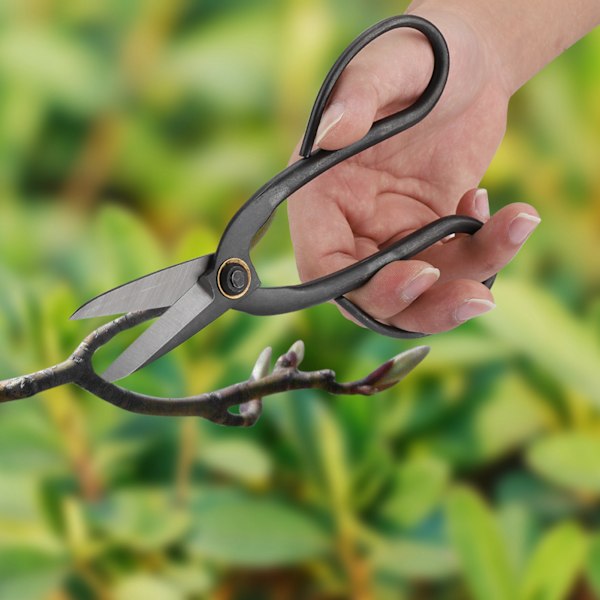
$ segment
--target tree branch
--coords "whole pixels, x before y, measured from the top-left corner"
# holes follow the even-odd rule
[[[165,309],[157,309],[129,313],[108,323],[89,334],[68,359],[52,367],[30,374],[0,381],[0,403],[30,397],[45,390],[69,383],[73,383],[112,404],[129,411],[144,414],[180,416],[199,416],[220,424],[230,426],[252,426],[258,419],[262,411],[262,398],[279,392],[302,389],[321,389],[335,395],[357,394],[371,395],[395,385],[409,373],[427,355],[429,348],[425,346],[416,347],[389,360],[364,378],[354,382],[342,383],[336,381],[334,372],[327,369],[307,372],[297,369],[304,356],[304,345],[300,340],[277,360],[271,373],[270,368],[271,348],[265,349],[258,358],[249,379],[213,392],[182,398],[164,398],[145,395],[118,386],[103,379],[93,370],[92,359],[95,352],[119,333],[160,315]],[[239,405],[239,414],[233,413],[228,409]]]

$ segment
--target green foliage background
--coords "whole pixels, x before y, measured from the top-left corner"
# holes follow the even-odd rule
[[[553,63],[513,98],[507,136],[485,179],[495,209],[517,199],[536,204],[543,224],[494,286],[498,307],[494,313],[431,340],[432,354],[404,384],[372,398],[333,398],[311,391],[268,398],[261,421],[251,430],[230,430],[192,419],[147,417],[128,414],[70,387],[0,407],[0,599],[370,598],[512,600],[600,597],[600,287],[600,31],[595,31]],[[284,166],[300,134],[322,77],[338,53],[357,33],[379,19],[401,11],[406,4],[387,0],[142,1],[4,0],[0,6],[0,378],[30,372],[62,360],[98,322],[70,322],[67,317],[85,300],[115,285],[170,264],[212,251],[229,217],[255,189]],[[156,364],[129,378],[131,387],[159,395],[194,393],[244,379],[264,345],[282,353],[297,337],[307,342],[306,368],[334,367],[342,380],[361,376],[410,344],[377,336],[345,322],[330,305],[264,320],[231,313]],[[287,283],[297,278],[283,210],[255,254],[265,281]],[[107,364],[129,340],[114,342],[98,362]]]

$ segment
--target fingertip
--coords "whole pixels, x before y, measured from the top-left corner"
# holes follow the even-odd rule
[[[460,324],[466,321],[484,314],[494,309],[496,305],[494,302],[488,299],[480,298],[468,298],[458,306],[454,312],[454,318],[457,324]]]
[[[365,74],[361,68],[352,69],[349,67],[338,84],[339,88],[336,92],[334,97],[322,115],[315,139],[315,146],[327,150],[336,150],[349,145],[361,139],[370,129],[375,119],[379,105],[379,100],[376,87],[370,74]]]
[[[450,330],[467,321],[490,311],[496,306],[491,291],[484,285],[473,280],[463,279],[439,284],[427,291],[413,303],[405,309],[390,319],[392,324],[403,329],[431,334],[439,333]]]
[[[498,240],[504,238],[513,252],[515,248],[519,249],[542,221],[536,209],[531,205],[524,203],[513,203],[504,207],[495,214],[491,220],[491,223],[496,231],[495,236]]]
[[[508,236],[513,245],[520,246],[524,243],[537,227],[541,221],[540,217],[526,212],[520,212],[510,221],[508,228]]]
[[[322,147],[322,143],[327,139],[329,135],[342,119],[345,111],[345,104],[341,101],[335,101],[323,113],[315,138],[315,146]]]
[[[490,209],[489,198],[487,189],[483,188],[478,188],[474,195],[473,203],[474,209],[474,213],[478,219],[485,223],[490,220]]]
[[[405,305],[412,303],[435,283],[436,283],[440,276],[440,270],[432,266],[428,266],[418,272],[407,282],[399,286],[396,292]]]
[[[466,192],[462,197],[457,206],[456,213],[463,215],[471,216],[479,220],[484,223],[490,220],[490,209],[488,191],[484,188],[475,188]]]
[[[404,309],[434,285],[440,276],[440,271],[431,265],[421,261],[400,261],[389,264],[377,273],[362,287],[348,294],[349,298],[376,319],[388,319]]]

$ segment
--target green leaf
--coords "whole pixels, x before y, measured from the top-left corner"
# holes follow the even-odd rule
[[[600,346],[583,323],[575,319],[549,292],[540,290],[531,283],[504,277],[495,289],[494,294],[499,307],[499,311],[494,311],[481,320],[482,324],[494,332],[497,336],[522,352],[554,378],[569,389],[576,390],[596,405],[600,407],[600,387],[598,383],[598,366],[600,362]]]
[[[129,488],[115,493],[90,508],[90,519],[115,540],[135,549],[146,551],[160,548],[180,538],[186,529],[189,519],[185,511],[175,503],[165,490],[151,488]]]
[[[590,541],[589,545],[586,568],[586,578],[594,592],[595,596],[600,597],[600,535],[596,534]]]
[[[267,483],[271,475],[273,467],[270,455],[258,445],[250,440],[240,438],[234,439],[213,440],[201,446],[198,454],[200,462],[210,469],[249,485],[263,485]]]
[[[545,535],[534,552],[526,571],[521,597],[524,600],[559,600],[566,598],[580,572],[583,568],[586,556],[587,546],[587,540],[584,534],[576,524],[569,522],[565,522],[555,527]]]
[[[232,490],[227,493],[211,493],[201,495],[194,507],[194,530],[189,542],[189,548],[202,556],[232,565],[252,567],[274,567],[302,562],[319,558],[331,551],[329,536],[314,518],[298,508],[274,499],[245,496]]]
[[[320,502],[327,505],[339,517],[341,511],[350,511],[354,498],[351,493],[351,470],[348,455],[348,441],[344,431],[329,406],[320,401],[312,391],[298,391],[294,397],[282,402],[269,404],[268,418],[273,419],[295,460],[302,468],[304,474],[303,485],[306,493],[313,497],[318,497]]]
[[[525,506],[531,514],[541,518],[555,520],[572,514],[579,511],[581,507],[576,498],[565,490],[549,483],[528,472],[517,470],[509,473],[503,477],[498,486],[498,498],[502,504],[515,503]]]
[[[272,23],[273,15],[264,11],[251,11],[245,10],[233,18],[229,17],[218,22],[213,22],[211,27],[203,30],[202,35],[185,37],[183,41],[174,46],[152,75],[163,84],[174,88],[183,87],[187,93],[200,92],[231,115],[240,110],[248,111],[248,106],[260,105],[265,93],[265,87],[271,84],[265,79],[273,76],[273,54],[268,50],[278,45],[274,36],[275,29]],[[263,40],[263,43],[256,44],[257,39]]]
[[[163,570],[164,579],[169,582],[180,591],[184,594],[184,598],[204,598],[209,596],[209,591],[215,585],[216,574],[210,569],[209,565],[201,564],[197,561],[187,561],[182,563],[171,563]]]
[[[29,521],[34,519],[38,508],[36,504],[36,483],[33,477],[29,474],[17,473],[19,474],[6,473],[4,467],[0,473],[0,524],[4,521]],[[0,540],[2,540],[2,529],[0,526]]]
[[[404,527],[408,527],[419,524],[438,504],[448,481],[449,474],[447,464],[433,457],[416,457],[402,464],[395,477],[392,494],[382,511],[383,516]]]
[[[458,553],[465,577],[473,597],[477,600],[513,600],[517,597],[514,578],[511,572],[506,551],[492,513],[480,497],[468,488],[458,488],[451,492],[447,507],[451,539]]]
[[[348,459],[346,438],[340,424],[330,409],[323,404],[316,402],[312,406],[314,410],[312,421],[312,429],[320,463],[320,467],[329,499],[330,506],[334,513],[339,517],[351,510],[351,482],[350,478],[351,466]]]
[[[176,586],[169,582],[155,576],[144,574],[138,574],[127,578],[119,582],[114,592],[114,596],[115,600],[129,600],[135,598],[142,598],[145,600],[185,600],[186,596],[183,591],[178,590]]]
[[[546,430],[552,422],[551,412],[537,392],[518,374],[509,373],[499,379],[484,401],[469,416],[472,434],[476,441],[476,448],[483,463],[508,453],[512,449],[520,446],[540,432]]]
[[[542,439],[533,444],[527,451],[526,460],[531,469],[550,481],[576,492],[596,495],[600,494],[600,438],[594,434],[577,431],[559,433]]]
[[[21,600],[37,600],[48,597],[50,593],[56,589],[65,573],[66,561],[63,555],[44,551],[34,547],[20,546],[2,546],[0,550],[0,598],[17,598]]]
[[[517,373],[504,372],[488,381],[482,381],[468,393],[462,392],[463,404],[455,409],[443,423],[443,427],[431,428],[429,438],[437,453],[444,456],[447,461],[463,468],[486,464],[491,460],[507,454],[522,445],[540,432],[549,428],[553,422],[552,414],[538,393]],[[455,397],[460,397],[457,392],[452,392]],[[419,409],[426,412],[427,406]],[[520,415],[517,420],[515,414]]]
[[[523,504],[516,502],[511,502],[500,505],[498,513],[498,520],[512,571],[519,577],[523,574],[533,545],[539,535],[540,526],[537,517]]]
[[[150,230],[144,225],[138,217],[121,206],[104,204],[95,219],[93,231],[82,251],[90,254],[85,256],[90,266],[89,276],[94,289],[100,292],[117,284],[145,274],[150,271],[167,266],[167,262]],[[96,258],[102,256],[101,262]]]
[[[83,44],[75,44],[70,36],[59,35],[50,28],[39,28],[11,27],[2,37],[0,45],[0,67],[15,80],[26,80],[32,87],[32,92],[43,93],[66,104],[73,112],[97,110],[114,98],[116,79],[99,61],[99,55],[92,55]]]
[[[372,558],[375,568],[384,572],[406,578],[433,580],[445,579],[457,573],[459,569],[458,557],[453,549],[448,547],[409,540],[401,539],[383,543],[375,549]]]
[[[2,406],[3,412],[0,421],[0,456],[2,456],[2,470],[9,472],[38,472],[56,468],[64,465],[64,453],[59,435],[49,424],[47,416],[41,411],[39,406],[18,404]]]

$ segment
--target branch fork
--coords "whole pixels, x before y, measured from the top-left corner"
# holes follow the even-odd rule
[[[72,383],[114,405],[129,411],[144,414],[180,416],[199,416],[224,426],[252,426],[262,414],[262,398],[279,392],[302,389],[321,389],[335,395],[347,395],[352,394],[371,395],[392,387],[402,379],[424,359],[430,348],[421,346],[406,351],[387,361],[367,376],[357,381],[343,383],[337,382],[333,370],[302,371],[298,368],[304,357],[304,345],[302,341],[295,342],[286,353],[279,357],[270,372],[272,349],[267,347],[259,356],[248,380],[211,392],[183,398],[169,398],[155,397],[131,391],[104,380],[93,370],[92,359],[95,352],[119,333],[160,315],[164,309],[156,309],[128,313],[100,327],[87,336],[68,359],[58,364],[34,373],[0,381],[0,403],[30,397],[36,394],[61,385]],[[229,411],[234,405],[239,407],[239,413]]]

